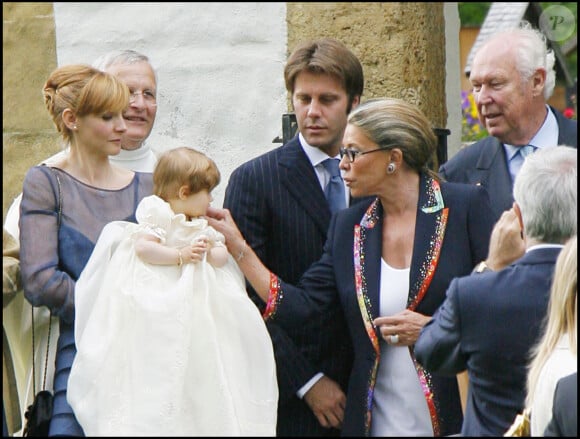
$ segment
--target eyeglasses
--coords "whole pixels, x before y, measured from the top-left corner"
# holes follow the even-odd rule
[[[145,103],[151,106],[153,106],[157,105],[156,102],[156,97],[154,93],[150,90],[139,91],[134,91],[130,93],[129,101],[130,105],[136,102],[138,96],[142,96]]]
[[[349,161],[352,163],[354,162],[357,156],[359,156],[379,151],[387,150],[391,148],[391,146],[386,146],[388,147],[381,147],[373,150],[362,152],[362,151],[346,148],[340,148],[339,152],[341,159],[346,155]]]

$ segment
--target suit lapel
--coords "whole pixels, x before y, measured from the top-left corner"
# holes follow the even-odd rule
[[[476,165],[476,171],[479,175],[477,185],[481,182],[485,181],[490,193],[493,193],[494,203],[494,210],[499,209],[497,213],[499,217],[505,206],[511,207],[513,203],[512,189],[513,185],[503,145],[498,139],[491,137],[490,140],[491,144],[487,147],[481,149],[480,156]],[[505,189],[510,187],[510,191]],[[500,164],[494,166],[494,163]]]
[[[407,308],[411,310],[415,310],[423,298],[431,282],[438,264],[447,222],[449,208],[445,207],[439,183],[427,175],[422,174],[420,182],[419,207],[417,214],[413,253],[410,272],[410,287]]]
[[[378,358],[380,354],[379,339],[373,323],[374,318],[378,317],[380,312],[379,302],[382,243],[382,208],[378,198],[369,206],[359,224],[355,224],[354,237],[354,252],[353,256],[355,277],[355,287],[358,304],[366,331]]]
[[[559,130],[558,143],[560,145],[567,145],[573,147],[577,147],[577,125],[575,125],[575,121],[570,120],[565,118],[562,113],[556,110],[552,107],[550,107],[551,111],[555,115],[557,122]]]
[[[317,177],[311,163],[300,145],[297,137],[282,148],[279,160],[280,174],[281,182],[287,190],[290,195],[295,198],[296,202],[305,210],[320,229],[322,234],[326,236],[330,220],[331,214],[325,197]]]

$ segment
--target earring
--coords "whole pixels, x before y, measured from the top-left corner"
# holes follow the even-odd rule
[[[396,170],[396,166],[395,163],[391,162],[387,167],[387,174],[392,174]]]
[[[75,125],[73,125],[73,129],[76,130],[77,128],[77,126]]]

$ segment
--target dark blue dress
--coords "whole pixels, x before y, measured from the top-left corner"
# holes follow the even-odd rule
[[[23,195],[20,214],[20,245],[21,273],[25,296],[35,306],[46,306],[60,319],[60,333],[57,348],[54,383],[54,406],[49,435],[84,436],[83,430],[77,421],[66,399],[68,377],[76,351],[74,340],[74,291],[75,283],[88,260],[101,231],[106,224],[115,220],[135,221],[135,210],[142,198],[153,193],[152,173],[136,173],[130,184],[120,190],[104,190],[87,185],[62,170],[41,165],[31,168],[26,174],[23,185]],[[59,204],[59,189],[61,195]]]

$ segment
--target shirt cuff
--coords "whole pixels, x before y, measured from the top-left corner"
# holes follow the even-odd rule
[[[303,386],[296,392],[298,398],[302,399],[304,396],[324,375],[321,371],[313,377]]]

